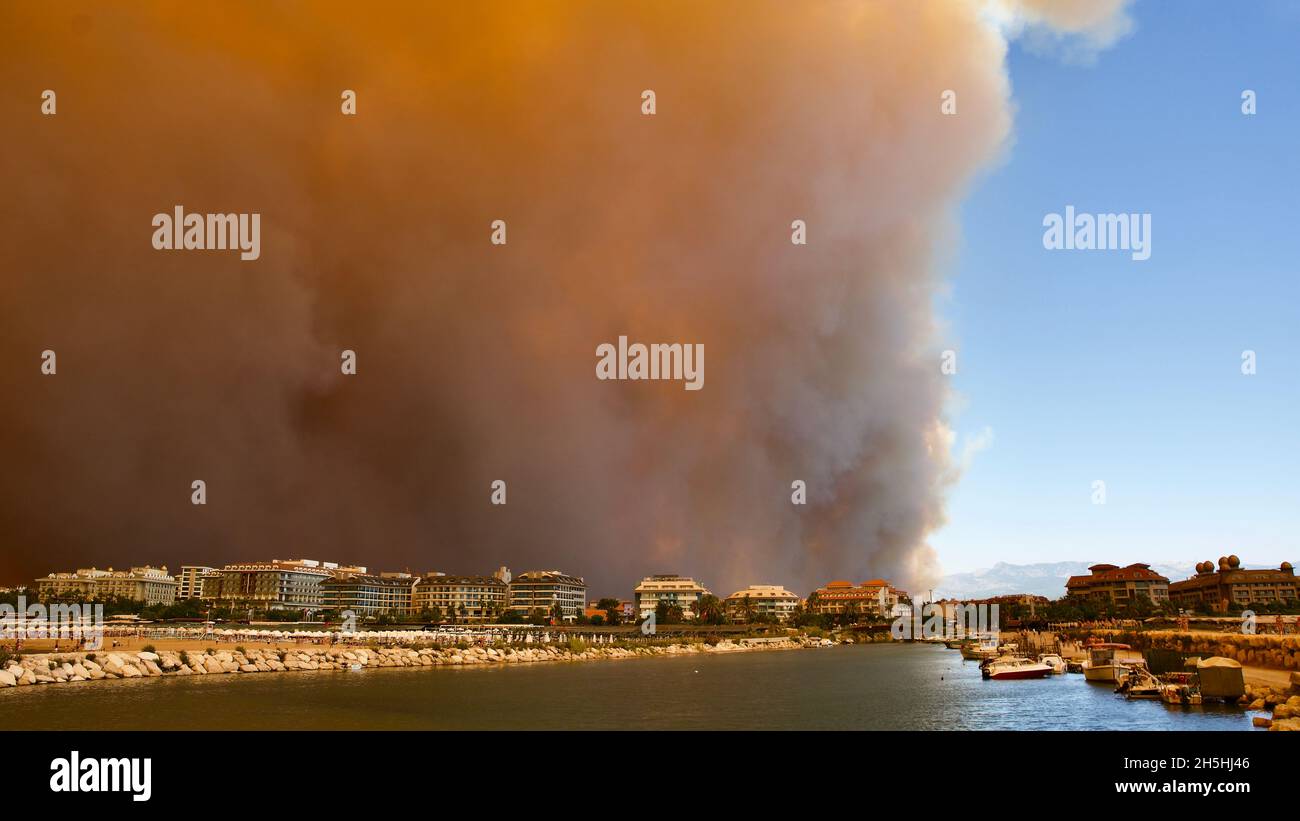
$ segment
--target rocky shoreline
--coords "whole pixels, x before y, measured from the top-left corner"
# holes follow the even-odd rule
[[[1274,731],[1300,731],[1300,673],[1292,673],[1292,685],[1285,691],[1265,686],[1255,687],[1247,684],[1242,702],[1249,711],[1265,712],[1272,711],[1272,716],[1257,716],[1252,719],[1253,726]]]
[[[8,661],[0,673],[0,688],[97,681],[124,678],[300,672],[308,671],[521,664],[792,649],[819,645],[820,641],[789,638],[757,641],[749,640],[622,647],[618,646],[543,645],[539,646],[367,647],[344,645],[322,647],[250,648],[143,651],[139,652],[108,651],[39,654]]]

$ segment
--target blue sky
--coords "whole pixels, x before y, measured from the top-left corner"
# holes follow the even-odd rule
[[[963,237],[949,291],[937,305],[959,359],[952,421],[961,443],[989,428],[993,437],[949,496],[948,524],[932,538],[947,573],[1013,562],[1070,560],[1192,562],[1236,552],[1249,565],[1300,559],[1300,496],[1294,474],[1300,464],[1300,22],[1300,4],[1138,2],[1131,10],[1136,30],[1085,66],[1012,45],[1009,66],[1016,112],[1014,141],[1003,161],[979,180],[959,211]],[[1149,212],[1152,216],[1152,258],[1138,262],[1122,251],[1047,251],[1042,244],[1042,218],[1068,205],[1085,212]],[[1257,354],[1257,374],[1241,375],[1241,354],[1248,348]],[[1242,90],[1256,91],[1258,114],[1241,114]],[[1106,505],[1092,504],[1092,481],[1106,481]]]

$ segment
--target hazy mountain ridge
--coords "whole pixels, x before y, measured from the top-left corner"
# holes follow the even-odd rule
[[[1000,562],[990,568],[945,576],[934,591],[935,598],[980,598],[1018,593],[1027,593],[1055,599],[1065,595],[1065,583],[1071,575],[1089,575],[1088,567],[1102,562],[1096,561],[1063,561],[1020,565]],[[1179,581],[1195,574],[1195,562],[1181,563],[1153,563],[1150,568],[1173,581]]]

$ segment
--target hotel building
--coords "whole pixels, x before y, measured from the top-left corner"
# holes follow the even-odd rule
[[[510,609],[525,616],[540,612],[550,616],[554,607],[558,604],[562,620],[573,621],[585,613],[587,587],[583,578],[571,576],[555,570],[543,571],[526,571],[513,578],[509,585]]]
[[[127,571],[101,570],[95,568],[79,569],[73,572],[57,572],[35,580],[38,597],[43,599],[74,597],[86,601],[100,601],[112,597],[119,597],[143,602],[148,605],[170,605],[174,603],[178,586],[176,579],[167,573],[167,567],[140,566]]]
[[[634,596],[638,618],[644,618],[655,612],[658,605],[661,601],[671,606],[679,606],[685,618],[690,619],[696,617],[692,607],[703,595],[710,595],[710,591],[694,579],[673,574],[646,576],[634,590]]]
[[[324,605],[323,582],[338,575],[366,574],[366,567],[342,567],[335,563],[312,560],[284,560],[274,559],[269,562],[233,564],[224,566],[217,577],[205,577],[204,598],[212,597],[222,602],[274,609],[321,609]],[[208,587],[216,585],[215,591],[210,591]]]
[[[1284,561],[1278,569],[1241,569],[1238,556],[1220,557],[1217,565],[1207,560],[1196,565],[1197,575],[1170,585],[1168,593],[1170,601],[1179,607],[1206,612],[1221,612],[1231,604],[1243,607],[1251,603],[1272,603],[1295,604],[1297,600],[1297,583],[1292,564]]]
[[[415,615],[438,608],[444,619],[459,622],[485,623],[496,620],[506,607],[509,587],[499,576],[449,576],[439,573],[429,573],[419,579],[412,589],[411,612]]]
[[[907,593],[894,587],[884,579],[875,579],[855,585],[849,581],[839,580],[833,581],[815,591],[809,602],[809,611],[821,615],[837,615],[849,613],[887,617],[895,613],[898,605],[908,600]]]
[[[211,567],[203,566],[187,566],[182,566],[176,577],[179,585],[176,598],[180,600],[195,598],[203,598],[206,574],[213,574],[216,569]]]
[[[410,573],[382,573],[378,575],[366,574],[339,575],[321,582],[323,609],[339,612],[352,611],[356,616],[407,615],[412,611],[413,591],[418,579]]]
[[[782,622],[786,621],[800,601],[799,596],[778,585],[751,585],[745,589],[734,593],[726,598],[724,602],[729,620],[739,623],[744,623],[754,618],[770,617]]]
[[[1136,563],[1124,567],[1108,564],[1099,564],[1089,567],[1090,576],[1071,576],[1066,583],[1067,595],[1083,598],[1106,600],[1123,606],[1143,597],[1158,605],[1169,601],[1170,588],[1168,579],[1151,570],[1149,564]]]

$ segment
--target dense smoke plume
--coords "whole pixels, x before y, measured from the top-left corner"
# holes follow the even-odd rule
[[[421,572],[553,568],[587,576],[593,595],[623,595],[647,572],[693,573],[723,595],[750,582],[782,583],[802,593],[831,577],[925,585],[937,567],[926,537],[943,522],[943,491],[953,479],[940,352],[932,303],[953,235],[948,216],[974,174],[996,157],[1011,129],[1004,20],[1051,26],[1042,3],[890,2],[683,2],[320,4],[7,4],[0,10],[3,276],[0,290],[0,583],[20,582],[55,569],[309,557]],[[687,392],[679,382],[597,382],[595,348],[623,334],[638,342],[702,342],[706,351],[706,388]],[[262,258],[242,263],[236,253],[153,251],[150,219],[179,205],[196,212],[260,212]],[[340,114],[341,90],[357,90],[357,117]],[[339,374],[341,350],[357,351],[358,375]],[[489,504],[492,479],[509,483],[505,507]],[[508,245],[488,243],[494,219],[507,220]],[[190,505],[192,480],[207,481],[208,505]],[[790,244],[792,220],[808,222],[808,245]],[[57,115],[40,114],[41,90],[57,91]],[[807,481],[808,505],[791,505],[792,480]],[[42,350],[57,352],[57,376],[40,374]],[[642,90],[656,91],[657,114],[641,114]],[[957,92],[957,115],[940,113],[944,90]],[[1068,31],[1102,31],[1086,20]]]

